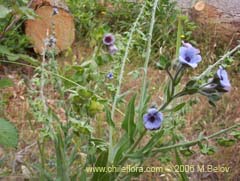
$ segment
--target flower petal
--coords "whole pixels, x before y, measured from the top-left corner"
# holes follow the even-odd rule
[[[158,112],[159,111],[155,108],[152,108],[148,109],[148,111],[149,114],[154,114]]]
[[[180,47],[179,51],[179,55],[183,57],[184,57],[187,51],[187,48],[185,47]]]
[[[199,63],[202,59],[203,58],[199,55],[195,55],[192,60],[191,63]]]
[[[161,124],[161,123],[162,122],[158,121],[153,123],[151,122],[146,122],[145,124],[145,128],[149,130],[155,130],[160,128]]]

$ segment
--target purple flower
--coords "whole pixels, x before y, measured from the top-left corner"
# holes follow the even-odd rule
[[[111,45],[113,45],[115,41],[115,38],[113,34],[109,33],[107,34],[105,34],[103,38],[103,43],[108,46]]]
[[[109,52],[111,55],[115,54],[118,50],[118,49],[114,44],[112,45],[111,45],[107,48],[109,48]]]
[[[45,47],[55,48],[57,40],[55,36],[54,35],[50,35],[50,36],[45,39],[44,38],[44,43]]]
[[[201,56],[198,54],[201,52],[190,44],[188,43],[184,43],[183,41],[183,46],[181,47],[180,48],[179,60],[181,64],[187,65],[193,68],[196,68],[198,63],[202,60]]]
[[[203,91],[208,93],[217,92],[215,91],[224,92],[229,92],[231,88],[231,84],[230,84],[226,70],[224,70],[222,66],[220,66],[215,75],[214,78],[211,79],[207,85],[203,87]]]
[[[145,128],[149,130],[154,130],[159,129],[162,123],[163,117],[162,113],[160,112],[155,108],[150,108],[146,114],[144,114],[143,119]]]
[[[54,35],[50,35],[49,40],[49,45],[48,43],[49,47],[55,47],[57,39],[56,41],[56,39]]]
[[[231,86],[230,82],[228,78],[228,75],[226,71],[221,65],[217,71],[217,75],[216,73],[218,80],[219,78],[219,84],[217,88],[221,91],[222,90],[227,92],[230,91]]]
[[[107,75],[108,80],[109,79],[113,79],[113,73],[111,72],[110,71]]]
[[[58,8],[54,7],[53,10],[53,16],[58,14],[59,12]]]

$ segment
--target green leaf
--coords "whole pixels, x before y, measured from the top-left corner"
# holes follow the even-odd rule
[[[108,156],[108,152],[107,150],[102,152],[101,151],[100,155],[99,155],[95,165],[95,167],[96,167],[100,168],[99,167],[105,168],[107,165]],[[93,175],[92,179],[90,180],[97,181],[99,180],[100,181],[101,179],[106,173],[102,172],[104,173],[100,172],[95,172]]]
[[[9,53],[11,54],[6,54],[8,60],[13,61],[15,61],[21,58],[20,57],[18,54]]]
[[[126,134],[124,134],[118,143],[114,146],[113,151],[114,155],[110,155],[111,157],[110,161],[111,160],[114,160],[114,165],[118,165],[118,162],[122,159],[123,153],[132,145],[128,143],[130,142],[129,141],[128,138]]]
[[[0,118],[0,145],[7,147],[17,147],[18,141],[18,134],[17,130],[13,124],[3,118]]]
[[[166,58],[168,57],[166,57],[162,55],[161,55],[158,63],[156,64],[157,68],[161,69],[159,70],[164,70],[168,68],[171,64],[169,60]]]
[[[36,18],[37,16],[34,11],[33,9],[26,7],[20,7],[19,9],[23,15],[24,14],[27,18],[27,19],[31,19],[32,20]]]
[[[7,8],[2,5],[0,5],[0,18],[5,18],[11,11],[11,10]]]
[[[108,125],[114,128],[115,128],[115,125],[111,117],[111,113],[107,106],[105,107],[106,111],[106,118]]]
[[[183,165],[182,161],[177,149],[175,149],[176,161],[178,165]],[[180,171],[181,179],[181,180],[186,181],[188,181],[189,180],[187,175],[185,171],[181,172]]]
[[[186,104],[185,102],[183,103],[182,103],[178,105],[172,109],[166,110],[169,112],[176,112],[182,109]]]
[[[194,85],[198,82],[195,80],[190,80],[186,85],[187,88],[194,87]]]
[[[134,139],[133,139],[136,126],[134,122],[135,111],[135,107],[134,102],[135,104],[136,95],[134,95],[131,99],[128,105],[125,116],[124,120],[122,124],[122,128],[127,132],[128,136],[129,139],[131,143],[134,142]]]
[[[210,146],[203,144],[205,145],[201,145],[201,150],[200,150],[202,154],[207,155],[213,155],[216,151],[214,147],[208,147]]]
[[[19,58],[23,60],[24,62],[29,63],[36,66],[40,65],[40,64],[38,60],[31,57],[27,55],[21,54],[15,54],[19,56]]]
[[[19,59],[21,59],[26,62],[36,66],[41,64],[39,62],[39,61],[27,55],[23,54],[19,54],[11,53],[11,52],[7,47],[3,46],[0,45],[0,54],[1,54],[7,57],[7,59],[11,61],[15,61]]]
[[[220,100],[221,99],[221,95],[218,93],[213,93],[208,97],[209,101],[214,102],[216,102]]]
[[[216,107],[216,106],[215,102],[214,102],[210,100],[208,101],[211,106]]]
[[[10,50],[6,47],[1,45],[0,46],[0,54],[6,55],[7,54],[11,54]]]
[[[197,88],[193,88],[195,87],[191,88],[186,88],[184,91],[185,93],[191,95],[197,93],[199,89]]]
[[[155,145],[159,143],[158,141],[160,140],[164,132],[164,131],[162,128],[161,130],[155,133],[149,141],[147,145],[143,147],[143,150],[142,148],[141,152],[146,153],[152,150],[152,149]]]
[[[189,148],[191,147],[181,147],[179,150],[181,154],[187,157],[192,156],[194,153],[194,151]]]
[[[138,159],[139,161],[143,159],[144,157],[144,153],[141,152],[143,151],[138,151],[128,154],[124,155],[131,159],[136,159],[134,160]]]
[[[237,140],[240,140],[240,130],[235,130],[231,132],[230,135],[234,136]]]
[[[2,78],[4,79],[0,79],[0,89],[13,86],[14,84],[12,80],[7,78]]]
[[[229,147],[235,144],[236,142],[236,140],[232,139],[223,138],[219,138],[218,140],[217,138],[217,142],[220,146]]]
[[[93,132],[93,128],[89,125],[84,122],[85,121],[80,121],[73,118],[70,119],[70,120],[73,130],[73,132],[79,136],[82,134],[85,135],[89,135]]]
[[[96,148],[102,151],[106,151],[108,146],[105,140],[103,140],[99,138],[91,138],[90,140],[91,144],[95,147],[93,148]]]
[[[78,93],[78,94],[81,98],[85,100],[89,100],[93,95],[93,93],[92,92],[85,89],[79,88]]]

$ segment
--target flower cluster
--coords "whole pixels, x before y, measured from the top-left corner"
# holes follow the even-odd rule
[[[208,97],[210,102],[212,101],[216,101],[219,99],[218,94],[222,92],[229,92],[231,88],[231,85],[226,70],[221,66],[220,66],[213,78],[206,84],[199,87],[199,93],[200,93]],[[189,67],[196,68],[199,62],[201,62],[202,58],[198,49],[194,47],[189,43],[187,43],[183,42],[183,46],[180,47],[179,58],[180,67],[184,66]],[[158,109],[154,108],[150,108],[147,113],[143,115],[143,121],[144,125],[147,130],[156,130],[160,128],[163,120],[163,115]],[[183,71],[185,69],[179,69],[179,71]],[[191,90],[191,88],[189,89],[188,87],[187,91]],[[185,93],[185,91],[183,95],[187,95]],[[179,75],[178,72],[177,75]]]
[[[118,50],[118,49],[114,43],[115,43],[115,38],[113,34],[109,33],[107,34],[105,34],[103,38],[103,43],[108,46],[109,53],[112,55],[116,53]]]

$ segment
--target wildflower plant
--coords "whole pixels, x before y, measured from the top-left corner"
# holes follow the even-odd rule
[[[230,91],[231,85],[227,72],[221,65],[225,58],[230,56],[239,49],[240,45],[228,52],[215,63],[211,65],[198,76],[189,78],[188,83],[182,79],[188,71],[195,71],[199,64],[205,63],[200,51],[197,47],[197,44],[193,45],[187,42],[180,44],[181,34],[177,33],[176,54],[172,58],[177,61],[171,61],[164,55],[158,55],[160,69],[166,73],[166,82],[159,82],[159,87],[163,87],[163,98],[160,105],[151,106],[151,96],[149,92],[149,65],[153,52],[153,46],[156,41],[153,36],[156,31],[155,26],[158,7],[163,8],[161,5],[162,1],[156,0],[142,3],[137,17],[130,29],[119,40],[116,34],[107,32],[101,33],[101,37],[91,57],[82,63],[72,65],[61,71],[57,63],[54,49],[57,41],[53,32],[46,36],[45,46],[43,50],[41,66],[36,68],[36,73],[30,83],[31,87],[28,93],[32,116],[42,125],[37,141],[38,148],[40,155],[40,162],[33,166],[41,180],[104,180],[127,180],[139,176],[143,172],[89,172],[89,167],[122,167],[128,165],[142,167],[149,158],[155,158],[163,161],[167,154],[167,161],[175,160],[177,165],[184,165],[182,157],[194,154],[191,147],[197,145],[201,154],[210,155],[216,151],[208,140],[217,138],[218,143],[225,146],[236,142],[239,135],[239,123],[227,128],[206,136],[201,133],[195,140],[187,141],[179,130],[184,116],[183,111],[187,105],[186,100],[192,100],[193,95],[201,95],[206,97],[211,105],[215,105],[222,95]],[[135,39],[141,34],[145,49],[142,53],[143,66],[140,68],[142,84],[137,91],[131,89],[123,92],[123,88],[126,68]],[[105,62],[104,56],[114,68],[102,71],[101,67]],[[234,130],[234,140],[226,138],[218,138],[223,134]],[[180,172],[175,175],[183,180],[189,180],[186,172]],[[148,32],[144,33],[140,31],[142,24],[148,25]],[[149,17],[149,24],[142,22],[145,15]],[[53,9],[53,16],[57,16],[57,9]],[[118,41],[124,41],[123,46],[119,46]],[[103,52],[104,46],[108,48],[109,52]],[[50,91],[57,92],[51,97]],[[125,99],[126,95],[131,96],[131,99]],[[33,128],[32,132],[38,131]],[[103,113],[105,118],[101,119]]]
[[[80,65],[71,66],[68,72],[75,73],[68,77],[60,75],[56,67],[44,65],[41,69],[40,80],[41,104],[43,111],[41,119],[45,118],[44,123],[46,127],[43,133],[42,142],[38,143],[42,156],[39,172],[43,179],[48,177],[46,166],[47,162],[44,156],[44,143],[46,139],[52,139],[56,153],[55,162],[57,172],[55,178],[69,180],[75,179],[86,180],[125,180],[140,175],[141,173],[102,172],[88,173],[89,166],[100,167],[122,167],[127,164],[141,166],[149,157],[163,158],[167,151],[175,153],[177,165],[183,165],[182,156],[194,154],[190,147],[198,144],[200,153],[212,155],[215,151],[207,142],[212,139],[239,127],[237,124],[208,136],[199,135],[196,140],[188,141],[183,141],[183,135],[178,133],[178,129],[180,117],[179,111],[184,109],[186,103],[181,101],[184,97],[199,94],[207,97],[210,104],[215,105],[216,101],[220,100],[222,93],[227,93],[231,87],[226,70],[221,67],[217,70],[214,69],[220,65],[224,59],[236,51],[240,46],[229,52],[214,64],[209,67],[200,75],[192,78],[185,84],[182,80],[187,70],[194,71],[197,66],[204,62],[199,49],[187,42],[177,43],[176,62],[172,62],[164,58],[160,57],[162,68],[168,77],[168,81],[163,86],[164,98],[161,105],[149,106],[151,98],[148,89],[148,68],[151,57],[153,35],[156,18],[156,12],[159,1],[155,0],[152,5],[149,29],[145,39],[147,48],[144,53],[144,63],[142,69],[142,85],[139,90],[140,94],[135,93],[131,90],[122,93],[122,86],[124,82],[124,75],[129,54],[133,45],[134,36],[137,32],[137,28],[141,25],[142,16],[147,12],[148,2],[143,2],[138,16],[126,36],[127,43],[118,50],[115,35],[110,33],[103,34],[100,46],[96,47],[92,57]],[[54,112],[48,104],[44,92],[45,82],[50,75],[55,81],[55,90],[59,90],[63,101],[68,94],[70,100],[57,103],[65,110],[66,123],[60,122],[61,118]],[[115,67],[109,71],[100,72],[102,57],[107,53],[100,50],[104,46],[108,48],[110,56],[109,60]],[[101,119],[96,115],[102,111],[106,112],[104,125],[99,123]],[[120,108],[128,101],[124,99],[125,95],[133,95],[124,109]],[[178,176],[184,180],[188,180],[188,175],[182,171]],[[53,55],[47,63],[56,62]],[[33,109],[37,109],[37,102],[33,101]],[[223,145],[229,140],[218,140]],[[103,92],[105,84],[109,88]],[[96,129],[95,124],[99,124]],[[148,141],[143,141],[146,137]],[[165,139],[167,136],[170,140]]]

